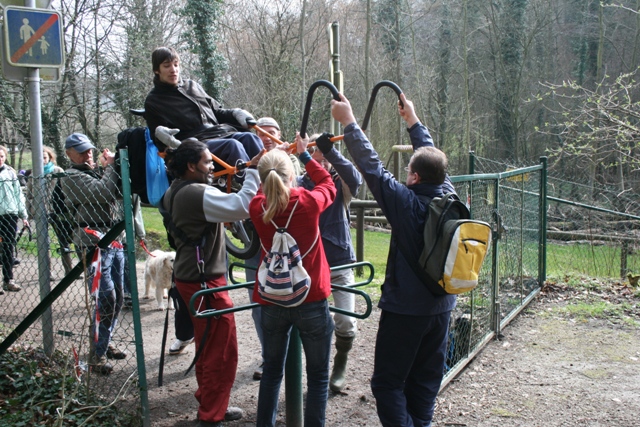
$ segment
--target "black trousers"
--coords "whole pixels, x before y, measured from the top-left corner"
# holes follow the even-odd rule
[[[2,265],[3,278],[5,283],[13,280],[14,252],[16,241],[18,215],[0,215],[0,262]]]
[[[169,297],[173,299],[174,306],[175,310],[174,321],[175,332],[176,338],[185,341],[192,339],[194,336],[194,330],[193,325],[187,304],[185,303],[180,294],[175,287],[172,287],[169,293]]]

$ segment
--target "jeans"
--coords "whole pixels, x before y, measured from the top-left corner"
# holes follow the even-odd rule
[[[100,317],[98,325],[98,335],[94,350],[97,357],[103,356],[106,352],[117,323],[118,316],[122,308],[124,295],[123,283],[124,281],[124,251],[121,249],[109,248],[101,250],[101,277],[99,285],[97,308]],[[95,334],[96,321],[94,316],[92,323],[92,335]],[[90,290],[91,288],[92,276],[88,284]]]
[[[412,316],[382,311],[380,319],[375,351],[374,371],[371,382],[371,388],[376,401],[378,415],[383,427],[431,427],[436,398],[444,373],[444,369],[450,312],[429,316]]]
[[[239,160],[248,161],[260,152],[263,148],[262,141],[254,134],[250,132],[236,132],[228,138],[218,138],[206,140],[205,142],[210,152],[232,166]],[[215,164],[216,168],[220,168],[220,165]]]
[[[262,326],[264,333],[264,367],[259,392],[257,418],[257,426],[275,427],[280,387],[282,381],[292,325],[296,327],[299,331],[306,359],[307,389],[306,408],[304,418],[304,427],[324,426],[328,394],[330,350],[334,326],[326,300],[300,304],[298,307],[287,308],[275,305],[262,305]]]
[[[264,147],[264,146],[260,138],[255,134],[251,132],[237,132],[230,137],[240,142],[248,156],[250,160],[257,155]]]

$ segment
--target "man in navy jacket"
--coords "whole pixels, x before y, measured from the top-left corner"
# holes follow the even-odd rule
[[[344,142],[373,195],[391,225],[392,231],[386,271],[379,306],[381,313],[375,351],[374,371],[371,382],[372,391],[376,399],[378,415],[383,426],[404,427],[417,426],[430,427],[432,421],[436,397],[443,378],[450,313],[457,303],[454,295],[439,296],[433,295],[415,274],[411,265],[416,262],[424,247],[423,231],[428,211],[427,207],[431,199],[455,191],[446,173],[447,161],[446,155],[435,147],[427,129],[416,116],[412,102],[400,94],[399,114],[406,121],[414,151],[407,169],[406,185],[400,182],[384,167],[372,145],[357,124],[348,100],[342,94],[340,101],[332,100],[332,116],[344,126]],[[407,249],[401,252],[397,245],[402,245]],[[407,260],[405,253],[416,255]]]

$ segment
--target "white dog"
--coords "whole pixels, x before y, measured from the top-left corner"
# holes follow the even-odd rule
[[[150,298],[150,292],[151,288],[155,288],[156,298],[159,310],[165,310],[164,298],[166,298],[166,293],[171,287],[171,278],[173,271],[173,267],[175,259],[175,252],[166,252],[159,250],[154,250],[147,259],[145,265],[145,299]],[[169,298],[168,305],[169,309],[173,309],[173,301]]]

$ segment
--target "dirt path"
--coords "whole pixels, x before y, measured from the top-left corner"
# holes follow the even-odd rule
[[[640,329],[616,325],[601,321],[578,322],[556,314],[556,308],[568,302],[569,298],[558,300],[542,298],[504,330],[502,339],[490,343],[476,358],[439,396],[434,426],[607,426],[636,427],[640,412]],[[148,375],[151,418],[154,427],[192,427],[196,425],[195,377],[193,373],[185,378],[183,374],[194,356],[192,345],[182,356],[166,356],[163,387],[156,386],[164,313],[155,310],[155,300],[143,300],[141,307]],[[371,317],[358,323],[359,334],[350,358],[349,384],[343,394],[330,396],[327,411],[327,426],[379,426],[375,405],[369,386],[373,363],[373,349],[379,313],[375,310]],[[243,420],[224,424],[230,426],[250,426],[255,424],[259,383],[251,378],[259,362],[259,345],[249,312],[236,314],[238,329],[240,358],[236,381],[231,398],[231,405],[242,407],[246,414]],[[246,302],[246,291],[240,290],[232,294],[236,304]],[[284,426],[284,394],[282,390],[278,421]],[[169,329],[168,346],[173,338],[172,324]],[[634,302],[637,314],[638,301],[635,297]]]

